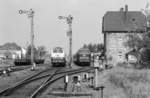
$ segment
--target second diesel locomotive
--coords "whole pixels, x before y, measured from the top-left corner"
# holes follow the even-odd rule
[[[91,53],[89,49],[85,48],[81,48],[81,50],[80,48],[74,56],[74,63],[81,66],[90,66],[91,62]]]

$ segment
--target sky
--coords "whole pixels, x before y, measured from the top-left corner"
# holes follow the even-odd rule
[[[0,0],[0,45],[2,45],[7,42],[15,42],[19,45],[23,47],[26,47],[30,42],[30,18],[29,20],[26,14],[19,14],[18,10],[28,10],[31,8],[35,11],[34,22],[35,45],[36,46],[41,46],[41,45],[46,47],[48,51],[57,46],[63,47],[66,52],[68,52],[69,48],[69,40],[66,34],[68,30],[68,26],[65,20],[60,20],[59,21],[58,16],[68,16],[70,13],[73,17],[72,29],[73,37],[73,53],[74,53],[85,44],[92,43],[103,43],[102,24],[102,18],[107,11],[117,11],[122,7],[124,7],[126,3],[128,6],[129,11],[141,11],[141,9],[145,8],[146,5],[149,0]]]

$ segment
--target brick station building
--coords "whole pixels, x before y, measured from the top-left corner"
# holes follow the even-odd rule
[[[106,13],[103,18],[102,29],[103,35],[104,33],[104,37],[105,53],[108,66],[109,65],[116,66],[118,63],[122,63],[127,62],[126,55],[131,49],[130,50],[128,46],[127,48],[124,44],[128,39],[128,36],[126,35],[132,34],[134,35],[135,33],[140,35],[144,33],[146,30],[146,16],[140,11],[128,11],[128,7],[126,4],[125,9],[121,8],[120,11],[110,11],[106,12]]]

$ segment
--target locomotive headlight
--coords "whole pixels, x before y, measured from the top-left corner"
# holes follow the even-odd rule
[[[86,56],[86,54],[83,54],[83,56]]]

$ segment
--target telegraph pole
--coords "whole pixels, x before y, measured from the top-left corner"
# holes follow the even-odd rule
[[[35,67],[34,58],[34,18],[33,20],[34,16],[34,12],[31,8],[30,10],[19,10],[19,14],[27,14],[28,15],[28,19],[29,17],[31,21],[31,28],[30,26],[31,32],[31,36],[30,34],[31,38],[30,36],[31,40],[30,38],[31,42],[31,63],[33,66],[34,67]]]
[[[71,69],[72,59],[72,23],[73,17],[70,15],[67,16],[69,17],[61,16],[57,17],[60,19],[65,19],[66,20],[69,27],[69,32],[68,30],[67,35],[69,38],[69,66]]]

